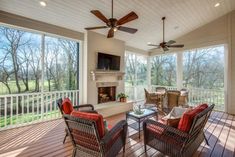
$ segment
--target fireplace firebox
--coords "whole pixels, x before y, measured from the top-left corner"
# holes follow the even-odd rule
[[[110,86],[112,87],[98,87],[98,103],[103,103],[113,101],[117,100],[116,99],[116,87],[114,86]]]

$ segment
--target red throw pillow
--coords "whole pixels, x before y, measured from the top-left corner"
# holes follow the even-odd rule
[[[100,138],[102,138],[103,137],[105,133],[105,129],[103,121],[103,116],[99,114],[95,113],[90,113],[82,112],[74,110],[71,114],[72,116],[84,119],[93,120],[96,122],[97,127]]]
[[[171,126],[172,127],[177,128],[180,120],[182,118],[174,118],[172,119],[161,119],[157,121],[161,123],[162,123],[162,124]]]
[[[195,108],[184,113],[180,120],[178,127],[178,129],[185,132],[189,132],[190,129],[193,122],[194,117],[199,113],[208,107],[208,105],[206,104],[202,104],[200,105]]]
[[[62,103],[62,109],[65,114],[71,114],[72,110],[73,112],[73,107],[72,103],[69,98],[65,98]]]

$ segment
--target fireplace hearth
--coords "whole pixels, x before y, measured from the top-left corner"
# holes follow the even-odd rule
[[[115,86],[112,86],[108,87],[98,87],[98,104],[101,103],[109,102],[111,101],[115,101],[116,99],[116,88]]]

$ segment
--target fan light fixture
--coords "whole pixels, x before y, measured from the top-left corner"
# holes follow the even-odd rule
[[[213,6],[215,7],[219,7],[220,5],[220,3],[217,3]]]
[[[45,1],[41,1],[39,2],[42,7],[46,7],[46,5],[47,5]]]

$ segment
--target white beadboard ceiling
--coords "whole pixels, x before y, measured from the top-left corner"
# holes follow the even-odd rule
[[[205,24],[210,22],[223,15],[235,9],[235,0],[114,0],[114,16],[118,19],[125,15],[131,11],[135,11],[140,18],[125,25],[128,26],[139,29],[134,35],[118,31],[115,34],[115,38],[126,41],[126,45],[146,50],[148,50],[147,42],[158,43],[162,40],[162,24],[161,17],[166,16],[166,40],[177,38]],[[0,10],[12,13],[30,18],[52,24],[67,28],[81,32],[85,32],[84,27],[99,26],[104,24],[100,20],[90,13],[90,10],[99,9],[108,19],[111,15],[111,0],[44,0],[47,4],[46,8],[39,5],[39,0],[0,0]],[[106,35],[108,30],[108,29],[98,31],[98,32]],[[215,8],[214,5],[219,2],[220,6]],[[180,27],[177,29],[174,27]]]

